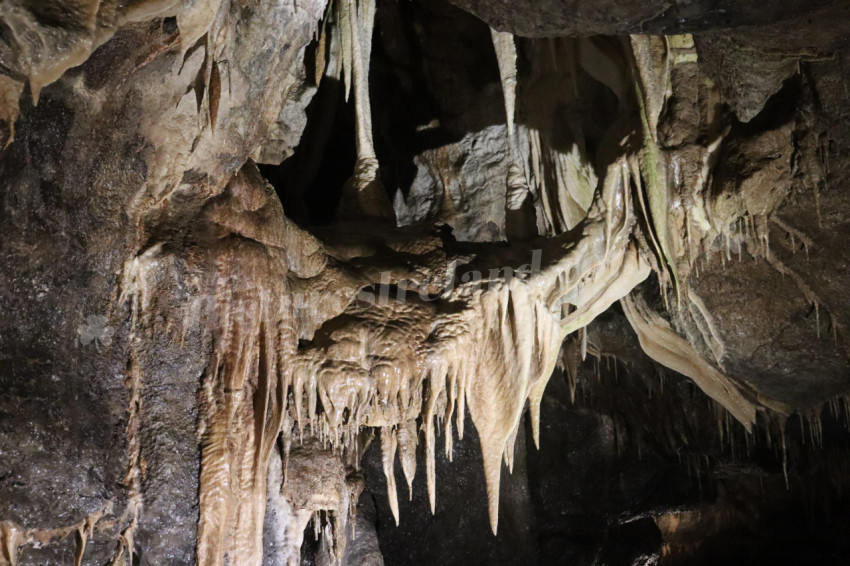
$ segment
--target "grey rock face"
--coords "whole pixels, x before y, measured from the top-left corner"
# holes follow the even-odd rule
[[[843,2],[821,1],[812,3],[799,0],[784,0],[773,4],[767,14],[762,3],[753,1],[741,2],[724,1],[720,2],[697,1],[675,4],[659,0],[608,1],[589,3],[573,0],[551,0],[520,2],[509,0],[453,0],[453,3],[478,16],[494,28],[528,37],[642,34],[666,34],[688,33],[753,24],[766,24],[802,16],[825,6],[839,5]]]
[[[285,95],[279,88],[309,41],[325,5],[301,1],[297,11],[291,3],[196,6],[197,15],[216,22],[207,42],[182,46],[175,20],[158,18],[123,27],[85,62],[42,90],[38,106],[33,106],[28,89],[21,99],[16,140],[2,153],[0,183],[3,223],[0,234],[2,320],[0,324],[0,426],[4,469],[0,476],[0,518],[34,531],[76,527],[106,508],[86,548],[82,564],[102,564],[115,554],[121,534],[135,520],[135,536],[123,553],[135,551],[145,564],[186,564],[194,562],[198,501],[197,393],[209,346],[195,330],[178,343],[168,331],[149,338],[129,365],[129,350],[134,343],[127,305],[121,301],[121,269],[162,230],[184,232],[204,200],[218,192],[264,138],[284,105]],[[70,563],[77,544],[74,535],[54,538],[41,549],[23,548],[17,564]],[[192,290],[162,281],[163,305],[180,303]],[[163,273],[177,274],[179,262],[163,265]],[[217,129],[213,132],[209,118],[217,108]],[[136,382],[135,370],[145,376]]]
[[[508,164],[504,158],[506,151],[506,130],[504,126],[492,126],[484,130],[467,135],[459,142],[424,152],[414,158],[416,175],[406,197],[400,190],[396,195],[396,213],[399,224],[405,225],[428,219],[439,219],[453,228],[455,237],[463,241],[496,241],[504,239],[506,181]]]

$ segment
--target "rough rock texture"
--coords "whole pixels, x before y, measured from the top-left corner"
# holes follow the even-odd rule
[[[828,0],[814,2],[799,0],[785,0],[773,3],[770,10],[765,10],[763,3],[752,1],[735,2],[731,1],[674,3],[660,0],[613,1],[586,3],[576,0],[549,0],[530,2],[518,2],[510,0],[451,0],[457,5],[477,15],[494,28],[529,37],[640,34],[672,35],[755,24],[764,25],[813,13],[822,8],[847,3]]]
[[[508,168],[504,160],[506,128],[498,126],[492,126],[480,132],[466,136],[456,143],[443,146],[436,150],[428,150],[413,158],[417,173],[406,194],[401,191],[397,191],[396,214],[399,224],[406,225],[434,218],[444,221],[453,229],[453,233],[459,240],[474,241],[491,241],[504,239],[505,213],[505,190],[503,184]]]
[[[784,81],[798,72],[797,62],[831,58],[833,54],[848,46],[846,23],[850,17],[850,3],[838,2],[820,9],[811,9],[804,15],[768,26],[738,28],[733,32],[713,32],[697,35],[695,39],[700,56],[700,67],[719,85],[725,100],[733,109],[741,121],[747,122],[756,116],[770,97],[779,91]]]
[[[40,3],[21,0],[0,5],[0,455],[0,564],[355,564],[466,563],[691,564],[756,560],[840,563],[846,552],[848,364],[847,178],[850,148],[846,3],[713,4],[457,2],[495,28],[443,0],[258,2],[247,0]]]
[[[207,16],[217,22],[202,42],[187,46],[173,17],[125,26],[84,63],[42,90],[38,106],[33,106],[29,88],[23,93],[15,140],[2,154],[3,267],[2,392],[5,471],[0,482],[3,517],[24,529],[67,528],[73,533],[79,524],[111,504],[111,512],[97,526],[84,562],[101,563],[114,554],[138,552],[146,563],[189,563],[195,560],[196,530],[185,526],[198,523],[198,489],[197,392],[209,347],[197,332],[188,333],[182,345],[164,333],[141,344],[132,366],[129,350],[134,340],[127,309],[119,301],[120,275],[127,259],[150,250],[163,230],[181,235],[204,199],[217,195],[261,140],[284,102],[278,86],[309,40],[324,6],[302,2],[297,12],[291,4],[224,5]],[[39,550],[22,550],[19,564],[33,564],[74,555],[74,535]],[[160,299],[165,304],[182,299],[189,290],[171,287]]]

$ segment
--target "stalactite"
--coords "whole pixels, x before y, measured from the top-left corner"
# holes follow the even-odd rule
[[[409,499],[412,500],[413,494],[412,485],[416,471],[416,452],[418,441],[417,425],[416,421],[411,419],[401,424],[399,427],[397,436],[399,445],[400,459],[403,471],[409,491]],[[458,428],[462,431],[462,426]]]
[[[498,57],[504,95],[508,120],[508,147],[513,171],[523,174],[515,176],[516,182],[508,182],[509,191],[515,185],[530,192],[536,215],[537,233],[551,236],[572,229],[586,216],[598,183],[597,174],[592,164],[593,158],[587,146],[586,131],[597,127],[579,110],[586,103],[577,89],[576,81],[579,70],[575,62],[578,40],[563,38],[542,40],[523,39],[522,46],[531,65],[528,76],[524,76],[524,86],[538,95],[522,107],[523,123],[517,125],[518,105],[516,94],[516,54],[514,38],[509,34],[491,32]],[[540,116],[548,116],[552,111],[564,116],[567,124],[546,126],[537,123]],[[514,208],[520,207],[525,190],[515,190]],[[566,148],[565,138],[572,141]],[[558,60],[568,62],[559,66]],[[570,110],[562,114],[564,107]]]
[[[512,34],[492,32],[504,91],[510,159],[508,209],[528,194],[530,177],[540,184],[546,159],[556,171],[557,191],[540,199],[553,237],[457,259],[469,268],[512,265],[518,254],[539,247],[546,259],[540,271],[468,280],[445,273],[455,286],[436,285],[437,300],[369,302],[359,292],[381,280],[392,260],[409,266],[392,270],[389,283],[399,286],[408,274],[421,280],[432,274],[442,242],[436,238],[386,243],[373,256],[346,255],[286,222],[282,209],[262,203],[269,192],[256,175],[237,176],[221,199],[211,198],[199,221],[209,246],[182,257],[192,273],[200,256],[213,273],[205,284],[213,297],[213,314],[201,322],[212,353],[202,380],[198,424],[201,455],[197,557],[202,564],[255,564],[261,560],[263,519],[268,491],[282,495],[289,523],[284,538],[295,548],[309,522],[337,561],[344,551],[345,529],[358,489],[346,482],[345,459],[359,460],[361,428],[379,428],[387,493],[394,519],[400,522],[394,461],[398,453],[411,498],[420,428],[424,441],[426,483],[431,511],[436,509],[436,439],[442,422],[446,454],[451,460],[453,428],[463,438],[466,407],[480,438],[491,528],[497,532],[502,461],[513,468],[515,442],[527,402],[535,445],[540,445],[540,403],[567,336],[575,336],[574,358],[568,361],[571,395],[575,398],[578,359],[587,356],[586,325],[619,300],[646,353],[658,362],[687,376],[746,427],[754,423],[756,407],[719,368],[726,352],[709,310],[685,283],[686,272],[700,260],[699,247],[718,237],[729,259],[732,226],[740,219],[766,247],[768,215],[735,202],[729,212],[695,200],[681,220],[687,231],[680,235],[670,211],[678,157],[663,154],[657,129],[667,90],[668,61],[637,60],[637,117],[599,180],[579,148],[567,155],[547,148],[538,132],[528,132],[531,175],[526,172],[516,130],[516,48]],[[348,188],[366,216],[388,218],[373,142],[368,80],[375,1],[338,0],[334,6],[345,87],[353,91],[356,113],[357,166]],[[139,392],[144,380],[142,339],[163,331],[156,319],[166,307],[155,302],[161,263],[172,251],[157,243],[124,262],[119,303],[130,303],[130,339],[127,485],[132,498],[140,492]],[[632,292],[654,269],[667,272],[676,291],[689,296],[676,305],[687,309],[716,363],[709,363],[669,323]],[[5,522],[0,530],[4,553],[11,564],[24,534]],[[720,135],[701,156],[704,179],[691,185],[698,194],[708,186],[707,172],[722,139]],[[628,79],[609,74],[601,78],[625,102]],[[121,554],[132,560],[135,517],[122,534]],[[281,458],[280,485],[267,486],[271,460]],[[730,424],[718,413],[718,432],[734,448]],[[297,288],[321,286],[320,295],[310,298],[296,296]],[[94,523],[78,526],[82,554]],[[618,451],[630,431],[615,423]],[[180,335],[185,338],[190,318],[187,306]],[[810,426],[813,439],[823,436],[819,422]],[[275,451],[280,439],[286,447],[282,455]],[[132,510],[137,513],[143,501],[134,499]],[[324,299],[338,288],[341,298]]]
[[[72,539],[74,546],[74,565],[79,566],[82,562],[87,540],[93,536],[95,526],[104,516],[113,513],[113,502],[108,500],[103,507],[84,517],[80,521],[73,525],[48,528],[26,528],[8,520],[0,521],[0,566],[16,566],[20,549],[26,546],[41,547],[57,541]]]
[[[507,124],[507,143],[509,154],[509,164],[507,180],[507,209],[516,211],[521,205],[528,193],[528,183],[519,155],[515,122],[516,108],[517,68],[516,66],[517,54],[513,33],[501,32],[491,28],[491,35],[498,62],[505,107]]]
[[[19,547],[26,543],[27,539],[24,529],[10,521],[2,521],[0,524],[0,556],[4,565],[17,566],[17,557]]]
[[[387,484],[387,492],[391,510],[397,526],[399,523],[399,518],[398,499],[395,478],[394,465],[397,446],[398,444],[396,430],[390,427],[384,427],[381,431],[381,444],[383,469]]]
[[[340,42],[342,66],[347,94],[353,89],[355,106],[357,159],[353,176],[344,186],[341,213],[351,216],[364,215],[368,217],[393,219],[393,210],[380,179],[379,166],[373,143],[371,103],[369,92],[369,72],[371,60],[371,49],[375,15],[375,0],[334,0],[337,10],[336,18],[342,41]]]
[[[510,465],[513,455],[513,442],[527,399],[530,405],[535,442],[539,442],[539,407],[545,385],[554,368],[565,335],[582,328],[647,276],[649,269],[629,240],[631,222],[622,162],[612,166],[604,188],[581,233],[585,236],[576,247],[568,236],[549,243],[554,261],[539,273],[504,280],[475,281],[458,286],[441,299],[467,307],[444,316],[427,304],[394,302],[384,305],[353,305],[322,339],[306,345],[292,365],[296,416],[301,421],[300,396],[320,397],[324,410],[319,416],[310,408],[311,424],[317,417],[331,447],[344,442],[343,428],[365,426],[391,426],[401,420],[408,423],[397,432],[405,474],[410,484],[415,467],[411,462],[415,448],[414,417],[421,415],[426,457],[426,481],[432,509],[436,506],[434,469],[436,430],[440,421],[455,418],[460,435],[467,405],[481,441],[493,531],[497,527],[499,482],[502,458]],[[384,434],[386,469],[391,472],[392,435]],[[568,302],[576,307],[565,319],[561,319],[561,305]],[[407,349],[400,358],[398,350],[403,344]],[[372,389],[368,376],[378,379]],[[317,394],[308,393],[315,386]]]
[[[643,130],[643,148],[639,155],[638,161],[644,186],[646,190],[647,207],[654,238],[658,245],[658,254],[662,261],[662,269],[669,274],[679,300],[681,291],[680,291],[676,260],[673,254],[669,225],[670,197],[665,158],[653,137],[653,131],[650,125],[648,112],[643,101],[642,87],[638,84],[636,88]]]
[[[723,374],[699,356],[688,342],[673,332],[668,323],[649,309],[640,297],[631,296],[621,301],[626,316],[639,338],[643,351],[660,363],[693,379],[708,396],[716,400],[728,410],[749,430],[755,420],[755,406],[741,394],[732,382]]]

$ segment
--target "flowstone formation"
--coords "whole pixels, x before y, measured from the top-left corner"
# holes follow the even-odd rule
[[[468,476],[486,489],[469,508],[485,507],[492,535],[514,537],[542,563],[548,551],[530,534],[556,523],[556,497],[527,495],[569,479],[540,455],[549,450],[609,464],[631,449],[694,471],[695,480],[731,478],[711,502],[694,501],[674,489],[637,484],[629,502],[598,517],[605,542],[575,564],[697,561],[713,539],[746,531],[750,467],[777,465],[787,491],[826,476],[839,491],[850,475],[830,458],[846,443],[848,342],[845,330],[850,314],[842,294],[850,275],[846,253],[847,67],[845,35],[817,32],[822,21],[848,15],[844,3],[820,3],[785,52],[775,43],[802,7],[790,1],[768,15],[747,6],[675,8],[629,1],[610,16],[561,3],[456,2],[488,23],[438,0],[400,4],[373,0],[62,2],[50,7],[21,0],[0,5],[0,192],[2,203],[0,294],[0,564],[147,564],[260,565],[404,563],[443,550],[390,544],[383,507],[402,528],[422,482],[436,530],[444,529],[437,484],[463,497]],[[569,403],[599,417],[593,426],[550,408],[568,390]],[[565,422],[594,431],[593,448],[576,449]],[[436,473],[459,449],[464,468]],[[459,533],[447,541],[465,545],[460,513],[450,513]],[[644,503],[665,489],[674,495],[659,503]],[[447,551],[428,560],[468,560]],[[469,472],[471,449],[480,461],[480,472]],[[769,504],[785,501],[769,484]],[[674,26],[667,11],[686,11]]]

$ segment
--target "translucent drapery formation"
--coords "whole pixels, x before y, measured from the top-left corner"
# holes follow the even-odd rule
[[[725,375],[700,356],[691,344],[673,331],[665,320],[651,310],[640,297],[629,296],[621,301],[626,316],[638,336],[642,349],[655,361],[692,379],[708,395],[730,411],[735,418],[749,429],[755,420],[756,407],[739,392]]]
[[[523,79],[523,91],[535,93],[526,103],[518,102],[524,120],[517,126],[517,147],[520,157],[525,164],[530,190],[534,197],[538,234],[555,235],[574,228],[586,216],[595,194],[599,178],[591,145],[594,132],[606,129],[610,126],[584,111],[600,95],[587,87],[592,86],[591,73],[606,68],[620,74],[616,61],[601,57],[590,57],[587,53],[600,53],[594,43],[596,39],[548,38],[544,39],[522,39],[519,45],[527,63],[527,72]]]

